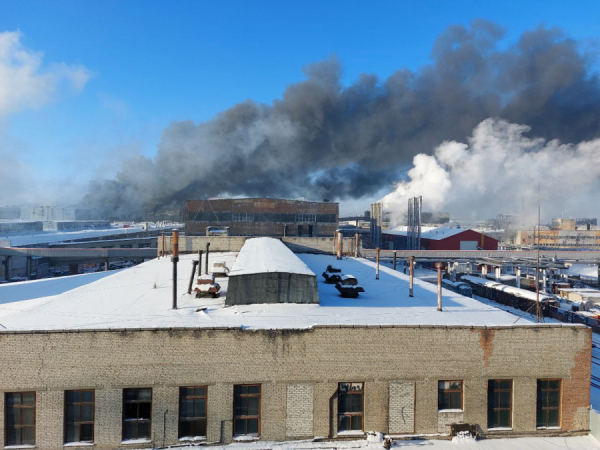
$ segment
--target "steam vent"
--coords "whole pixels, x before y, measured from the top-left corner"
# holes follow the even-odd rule
[[[232,269],[229,274],[229,286],[226,299],[226,305],[272,303],[319,303],[316,276],[314,272],[279,240],[271,238],[255,238],[247,240],[240,252]]]

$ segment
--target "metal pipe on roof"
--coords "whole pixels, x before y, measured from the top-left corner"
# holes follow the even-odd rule
[[[342,243],[343,237],[342,232],[338,230],[337,235],[337,259],[340,260],[342,259]]]
[[[414,263],[415,257],[410,255],[409,260],[409,297],[413,297],[414,273]]]
[[[195,273],[196,273],[196,268],[198,264],[199,261],[195,260],[193,260],[192,263],[192,269],[187,292],[189,294],[191,294],[192,287]]]
[[[376,280],[379,280],[379,262],[380,248],[376,248]]]
[[[203,252],[204,251],[200,250],[198,252],[198,276],[199,278],[202,274],[202,260]]]
[[[437,270],[437,311],[442,311],[442,272],[441,274],[442,263],[436,261],[435,266]]]
[[[354,255],[356,259],[359,255],[359,234],[357,233],[355,233],[355,250]],[[357,222],[358,224],[358,221]]]
[[[397,254],[395,251],[393,254],[393,270],[396,270]]]
[[[177,309],[177,264],[179,260],[179,234],[178,230],[173,230],[172,241],[172,252],[173,274],[173,288],[172,309]]]
[[[205,274],[208,274],[209,255],[209,252],[210,242],[207,242],[206,247],[205,265]]]

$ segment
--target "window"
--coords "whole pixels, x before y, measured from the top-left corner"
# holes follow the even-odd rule
[[[512,428],[512,380],[488,380],[488,428]]]
[[[179,429],[179,437],[202,437],[206,436],[207,418],[207,386],[199,387],[180,387]]]
[[[339,383],[338,388],[338,432],[351,431],[363,431],[363,403],[364,383]]]
[[[254,435],[258,436],[260,433],[260,414],[261,384],[255,385],[234,385],[234,435]]]
[[[560,407],[561,385],[560,380],[537,380],[537,427],[560,427]]]
[[[148,388],[136,389],[138,388],[123,389],[123,440],[138,439],[145,438],[150,439],[151,435],[151,420],[152,398],[152,389]]]
[[[70,391],[65,391],[65,443],[82,442],[94,442],[94,430],[95,390],[72,390]]]
[[[36,396],[35,392],[22,392],[18,393],[5,393],[6,435],[6,445],[35,445],[35,406]]]
[[[316,223],[316,215],[314,214],[296,214],[296,222]]]
[[[455,409],[463,410],[463,381],[438,381],[438,410]]]
[[[254,220],[254,214],[252,213],[232,213],[232,222],[253,222]]]

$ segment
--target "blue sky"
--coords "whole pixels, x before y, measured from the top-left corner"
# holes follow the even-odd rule
[[[40,72],[50,71],[57,63],[84,70],[89,77],[83,88],[75,89],[58,82],[50,99],[29,107],[14,107],[0,119],[0,153],[8,153],[46,180],[82,189],[88,179],[100,175],[113,176],[124,157],[140,152],[151,157],[155,152],[162,132],[171,122],[180,120],[205,121],[232,105],[249,98],[268,103],[279,97],[287,85],[303,79],[302,67],[336,54],[343,66],[345,83],[350,83],[362,73],[372,73],[384,78],[402,67],[414,70],[428,63],[432,46],[437,36],[450,24],[469,24],[474,18],[485,18],[505,27],[507,44],[515,41],[522,32],[540,25],[558,26],[591,49],[598,48],[600,5],[597,1],[397,1],[391,2],[319,1],[286,2],[276,1],[47,1],[5,0],[0,5],[0,33],[20,31],[20,45],[28,51],[43,54]],[[11,204],[5,190],[0,196],[0,204]]]

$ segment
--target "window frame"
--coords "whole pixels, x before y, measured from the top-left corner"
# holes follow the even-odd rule
[[[63,442],[66,444],[70,444],[80,442],[91,443],[95,443],[95,399],[96,401],[95,393],[95,389],[77,389],[73,390],[65,390],[64,395],[64,435]],[[71,425],[80,424],[79,440],[73,441],[68,441],[68,431],[69,425],[67,409],[69,405],[79,405],[79,416],[81,419],[81,409],[82,405],[88,405],[92,404],[92,419],[91,423],[92,427],[92,441],[85,440],[81,440],[81,425],[90,424],[90,421],[84,421],[80,420],[77,422],[74,421]],[[67,393],[71,392],[92,392],[93,396],[93,402],[85,402],[81,401],[77,402],[69,403]]]
[[[513,429],[513,406],[514,384],[514,379],[488,379],[488,394],[487,417],[487,430],[500,429]],[[498,405],[500,405],[500,394],[510,392],[509,401],[509,407],[503,407],[499,406],[492,408],[490,402],[490,398],[493,394],[498,396]],[[497,423],[491,427],[491,413],[495,415],[496,422],[499,422],[499,413],[507,410],[509,413],[509,422],[508,426],[503,426]],[[491,386],[493,382],[510,382],[510,389],[504,388],[497,388],[492,391]]]
[[[464,380],[438,380],[438,411],[453,410],[459,410],[464,411]],[[454,393],[460,393],[460,407],[442,407],[441,399],[443,394],[451,394]],[[456,389],[448,388],[449,389],[440,388],[440,383],[460,383],[460,389]]]
[[[360,432],[364,433],[364,424],[365,402],[364,396],[365,390],[365,382],[339,382],[337,392],[337,429],[337,434],[344,433]],[[357,384],[361,385],[360,391],[347,391],[342,394],[352,396],[352,395],[361,397],[361,413],[353,412],[340,412],[341,396],[342,396],[341,385],[344,384],[352,385]],[[340,430],[339,426],[340,424],[340,418],[347,415],[350,419],[350,429],[346,430]],[[356,429],[352,429],[352,418],[352,417],[361,416],[361,426],[360,430]]]
[[[4,392],[4,424],[5,428],[4,432],[5,436],[4,442],[6,446],[27,446],[29,445],[36,446],[37,436],[36,430],[37,426],[37,396],[36,391],[20,391],[16,392]],[[14,425],[15,431],[19,430],[19,440],[20,442],[12,444],[8,442],[9,436],[9,426],[8,424],[9,410],[15,407],[15,405],[11,406],[8,405],[8,397],[11,395],[19,395],[21,399],[20,405],[16,408],[20,410],[27,409],[33,409],[33,425],[23,425],[22,412],[19,415],[20,421],[19,425]],[[33,428],[33,443],[23,443],[23,428]],[[22,399],[24,394],[33,394],[33,406],[23,407],[23,403]]]
[[[261,434],[261,424],[262,402],[262,384],[258,383],[254,383],[250,384],[235,384],[233,387],[234,404],[233,402],[233,418],[232,435],[233,437],[242,436],[254,436],[259,437]],[[258,415],[236,415],[236,398],[243,398],[258,397]],[[258,429],[257,433],[236,434],[236,421],[241,420],[246,421],[246,431],[247,429],[247,420],[251,419],[257,419],[258,423]],[[258,386],[259,391],[258,393],[236,394],[236,387],[253,387]]]
[[[150,442],[152,438],[152,417],[153,395],[153,388],[149,387],[139,388],[135,387],[133,388],[124,388],[122,394],[122,442],[137,439],[148,439]],[[139,437],[139,424],[138,429],[137,437],[133,438],[125,438],[125,426],[127,420],[132,421],[136,421],[137,423],[148,422],[150,425],[149,436]],[[150,390],[150,401],[130,400],[126,400],[126,392],[133,390],[139,391],[146,390]],[[133,419],[126,419],[125,413],[126,411],[126,403],[137,404],[137,418]],[[141,419],[139,417],[139,405],[143,403],[150,403],[150,417]]]
[[[558,429],[562,428],[562,379],[545,378],[537,380],[536,397],[536,428],[541,429],[555,428]],[[546,388],[546,406],[540,406],[540,394],[543,390],[540,386],[542,382],[554,382],[552,381],[558,382],[558,388],[556,389]],[[557,410],[558,414],[557,415],[558,423],[555,425],[548,424],[548,416],[549,410]],[[558,406],[548,406],[549,394],[551,392],[558,392]],[[540,424],[540,413],[545,414],[545,420],[544,424]]]
[[[179,403],[178,426],[178,438],[182,439],[187,437],[192,438],[204,437],[206,438],[208,430],[208,385],[202,385],[198,386],[179,386]],[[182,392],[183,389],[198,389],[201,388],[205,389],[205,396],[198,396],[194,395],[190,396],[186,396],[186,398],[191,398],[192,400],[201,399],[205,399],[205,415],[203,419],[205,423],[205,435],[201,436],[200,435],[192,436],[184,436],[181,431],[182,425],[182,402],[184,399]],[[194,417],[193,419],[185,421],[188,421],[198,420],[202,418]]]

